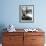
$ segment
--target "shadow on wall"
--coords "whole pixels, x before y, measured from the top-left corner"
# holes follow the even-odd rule
[[[7,31],[3,29],[6,28],[4,24],[0,24],[0,43],[2,43],[2,40],[3,32]]]

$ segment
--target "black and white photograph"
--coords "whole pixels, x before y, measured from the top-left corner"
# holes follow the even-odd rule
[[[33,22],[34,20],[34,5],[20,5],[19,9],[20,15],[19,14],[20,20],[20,22]]]

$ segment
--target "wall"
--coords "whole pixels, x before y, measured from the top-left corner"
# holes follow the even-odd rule
[[[46,4],[45,6],[46,2],[46,1],[41,0],[43,1],[39,0],[2,0],[0,1],[1,3],[1,9],[0,22],[0,26],[2,24],[6,26],[10,24],[12,24],[17,28],[27,28],[31,27],[29,28],[34,27],[39,27],[39,25],[42,27],[46,28],[46,20],[45,22],[46,18]],[[19,5],[32,5],[33,3],[34,7],[34,23],[20,23],[19,20]]]
[[[0,32],[3,26],[3,28],[10,24],[12,24],[16,27],[14,28],[23,28],[21,29],[26,28],[32,28],[30,27],[34,28],[38,27],[42,28],[46,33],[46,7],[45,3],[46,5],[46,0],[0,0]],[[34,23],[20,23],[19,20],[19,5],[32,5],[33,3],[34,7]],[[39,27],[39,25],[40,25],[40,26]]]

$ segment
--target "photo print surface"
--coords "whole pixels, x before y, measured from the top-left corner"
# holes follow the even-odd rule
[[[32,5],[20,5],[20,11],[19,9],[20,15],[20,22],[33,22],[34,16],[34,6]]]

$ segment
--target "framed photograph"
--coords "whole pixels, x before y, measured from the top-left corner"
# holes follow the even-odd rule
[[[20,5],[19,8],[19,21],[22,22],[26,22],[24,23],[30,22],[34,22],[34,5]]]

